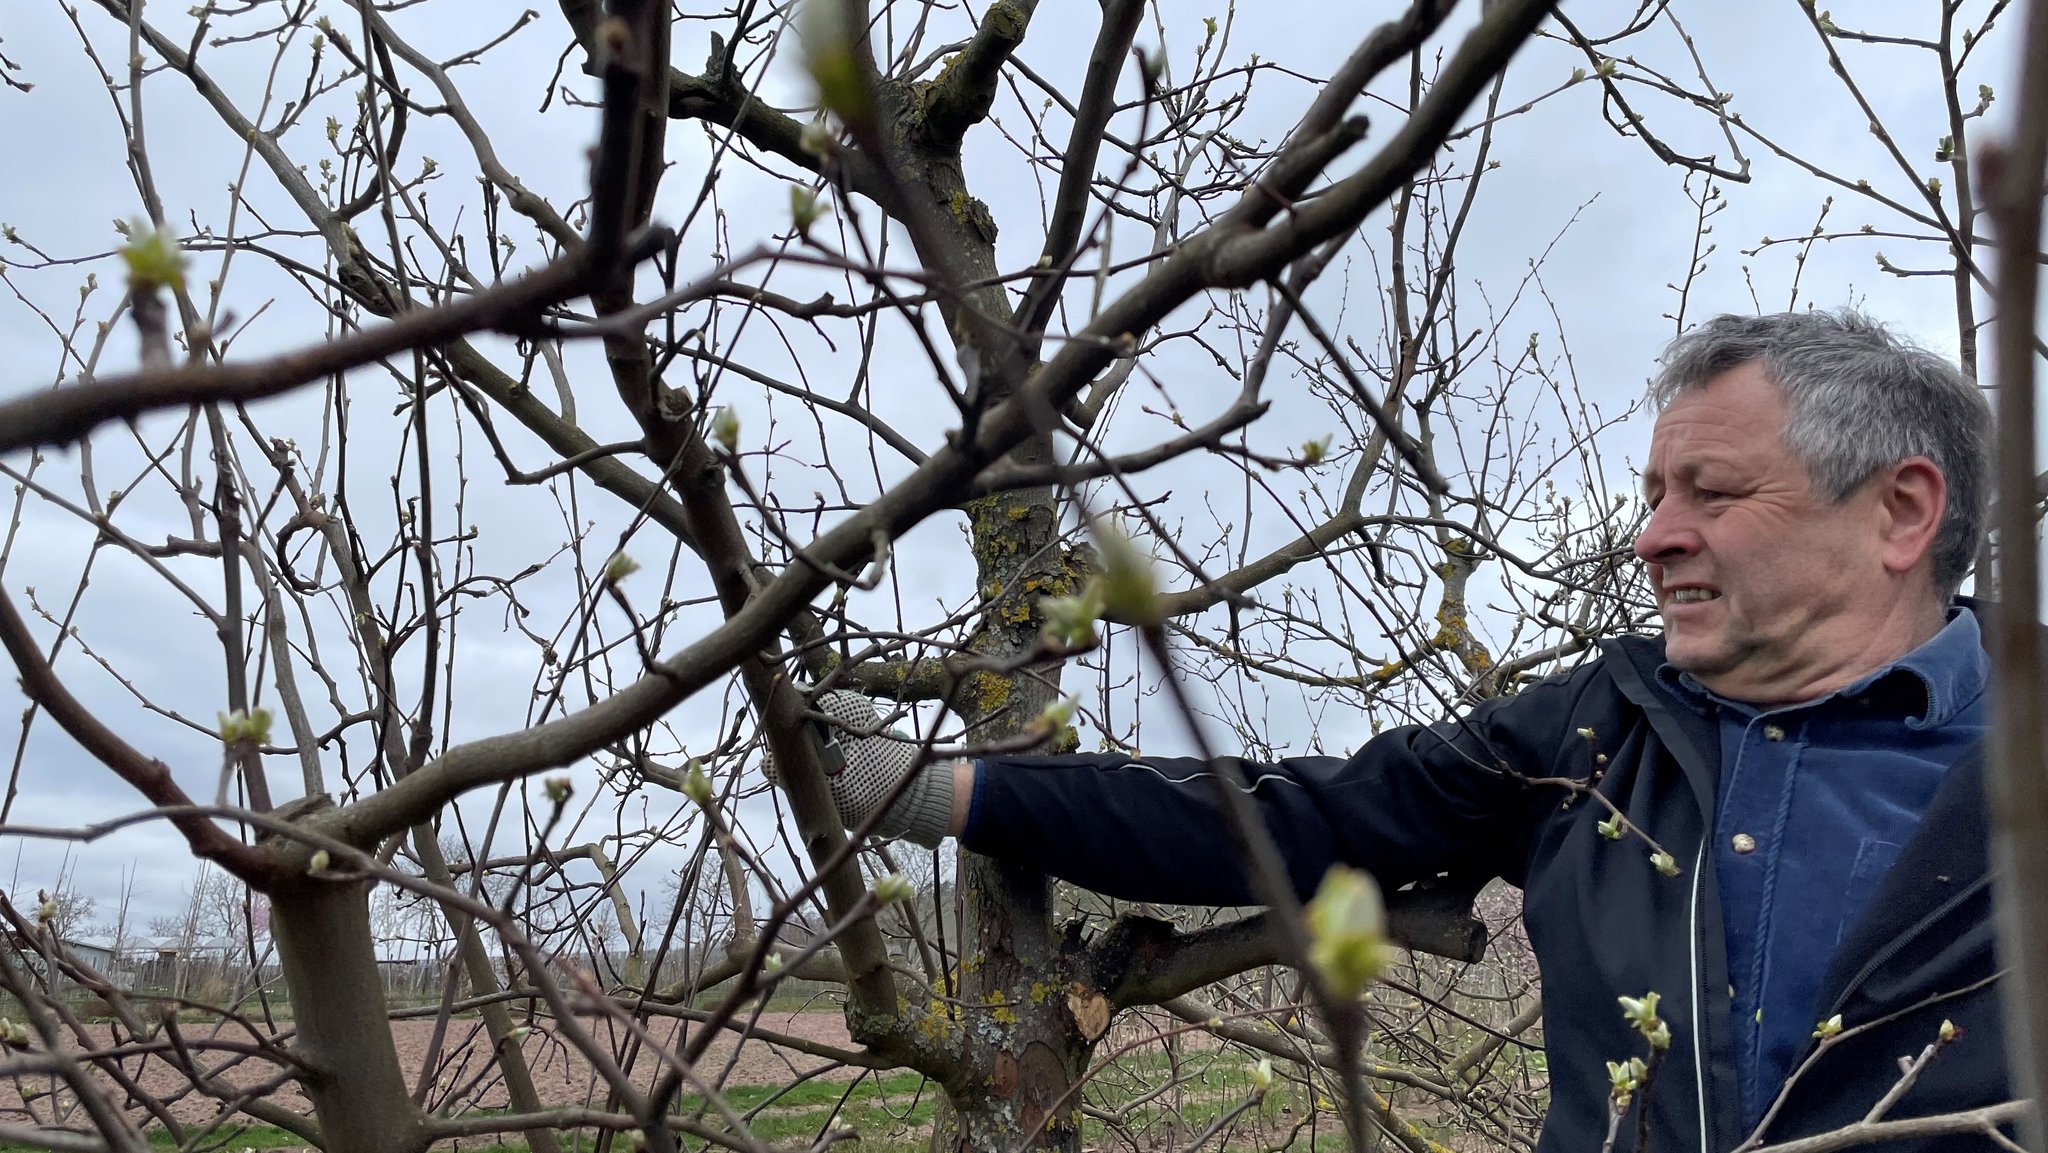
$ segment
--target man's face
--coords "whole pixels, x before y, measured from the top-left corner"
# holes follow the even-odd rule
[[[1635,553],[1647,563],[1664,621],[1668,661],[1723,696],[1763,704],[1793,702],[1818,696],[1911,649],[1897,635],[1898,574],[1887,571],[1886,514],[1878,483],[1868,484],[1839,504],[1814,491],[1805,467],[1782,442],[1788,411],[1784,396],[1756,363],[1731,369],[1701,388],[1684,390],[1665,408],[1655,427],[1643,484],[1653,512],[1635,543]]]

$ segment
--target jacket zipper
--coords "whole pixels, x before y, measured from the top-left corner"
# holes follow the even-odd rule
[[[1696,1081],[1696,1093],[1699,1106],[1699,1148],[1702,1153],[1710,1153],[1713,1147],[1709,1141],[1709,1095],[1704,1041],[1705,1021],[1703,1012],[1702,989],[1703,979],[1700,964],[1700,933],[1698,916],[1701,879],[1707,838],[1703,838],[1696,858],[1691,889],[1689,917],[1692,1000],[1692,1039]]]

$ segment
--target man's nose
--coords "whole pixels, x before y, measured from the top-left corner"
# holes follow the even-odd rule
[[[1695,554],[1700,549],[1698,536],[1676,506],[1678,502],[1666,499],[1655,508],[1634,541],[1633,551],[1642,561],[1660,564]]]

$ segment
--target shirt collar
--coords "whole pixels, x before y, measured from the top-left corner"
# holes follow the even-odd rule
[[[1882,697],[1894,702],[1911,729],[1937,729],[1946,725],[1982,694],[1989,676],[1989,658],[1983,648],[1980,628],[1975,613],[1954,605],[1947,611],[1947,623],[1936,635],[1895,662],[1869,674],[1820,699],[1769,710],[1719,696],[1667,662],[1657,669],[1657,679],[1701,715],[1711,715],[1715,705],[1729,706],[1751,715],[1810,707],[1829,700]]]

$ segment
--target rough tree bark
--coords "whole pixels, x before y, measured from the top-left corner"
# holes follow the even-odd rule
[[[387,1018],[383,985],[372,943],[366,880],[308,878],[272,889],[272,927],[286,984],[292,993],[299,1053],[314,1071],[303,1080],[325,1138],[325,1153],[418,1153],[428,1142],[419,1112],[411,1103]]]

